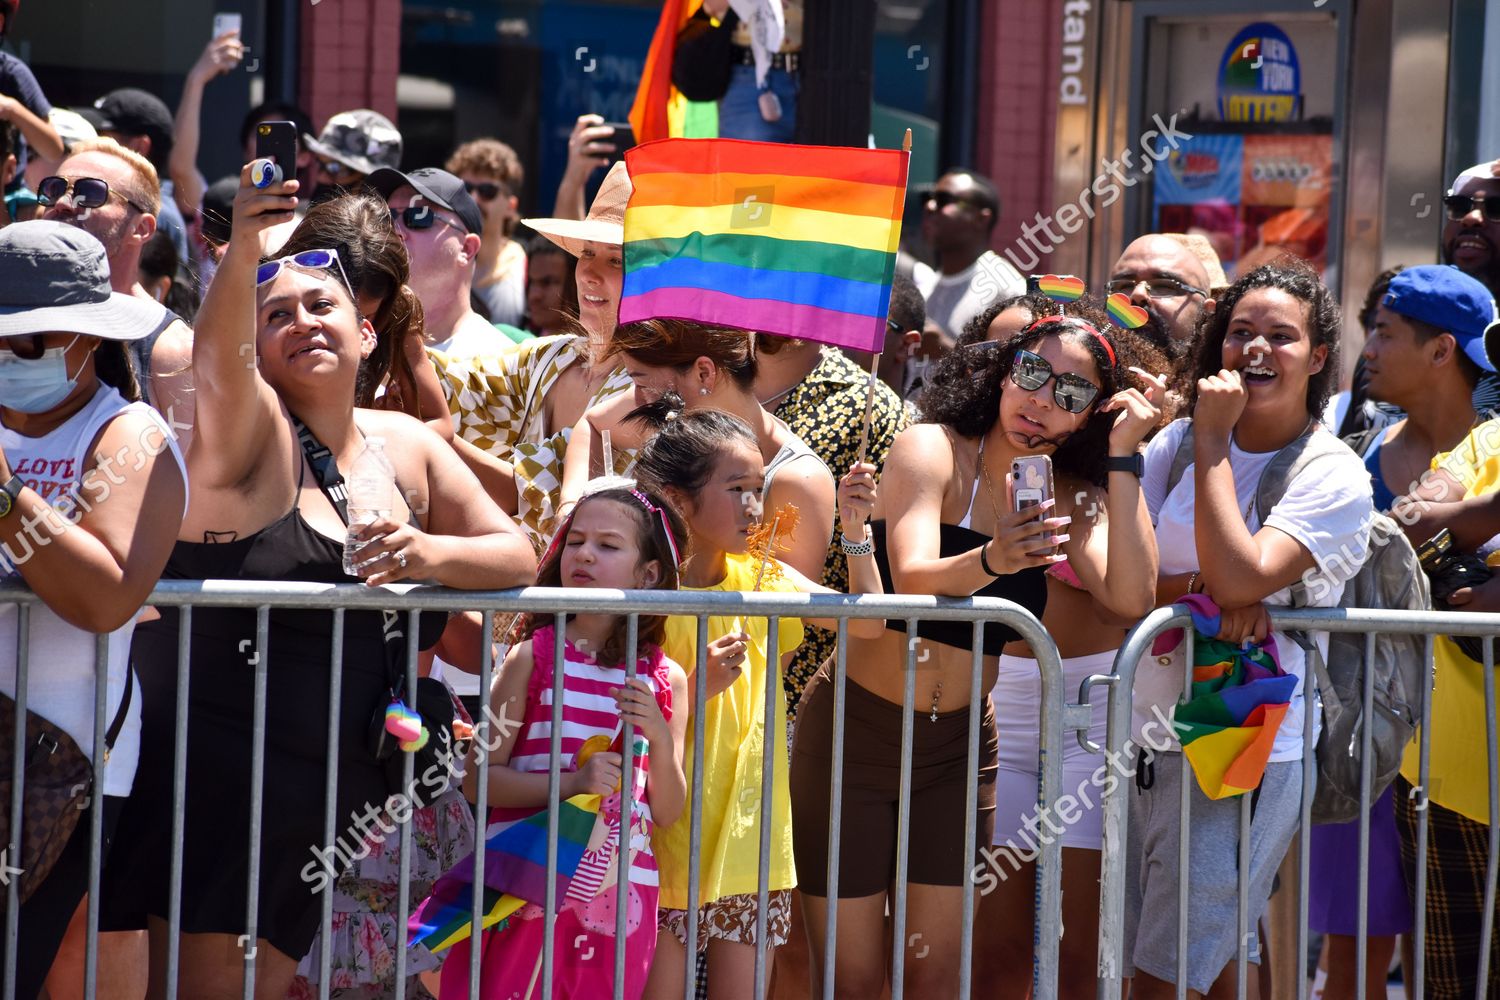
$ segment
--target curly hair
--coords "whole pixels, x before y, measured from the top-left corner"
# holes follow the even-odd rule
[[[1087,299],[1062,305],[1040,296],[1017,296],[991,306],[989,319],[979,326],[982,315],[966,327],[960,346],[939,362],[927,379],[920,406],[925,422],[943,424],[966,438],[978,438],[990,432],[999,416],[1000,399],[1018,350],[1033,348],[1048,336],[1064,337],[1087,348],[1101,379],[1100,392],[1083,426],[1059,443],[1052,457],[1056,470],[1102,487],[1107,481],[1108,436],[1116,417],[1098,410],[1098,403],[1129,387],[1144,389],[1147,383],[1128,372],[1132,366],[1151,372],[1169,371],[1165,358],[1139,337],[1121,331],[1111,325],[1097,300]],[[1003,344],[969,339],[976,330],[984,331],[1000,310],[1024,304],[1044,314]],[[1072,321],[1081,319],[1100,333],[1099,338]],[[1114,355],[1113,363],[1103,343],[1107,342]]]
[[[630,514],[636,529],[636,539],[642,565],[655,560],[661,567],[661,577],[651,589],[674,590],[679,588],[680,567],[667,534],[669,530],[679,553],[686,550],[687,528],[682,516],[658,494],[644,487],[631,488],[622,486],[600,490],[586,495],[578,502],[558,529],[558,534],[538,570],[537,587],[562,587],[561,560],[568,532],[579,511],[586,505],[606,501],[615,503]],[[621,664],[627,655],[628,617],[620,614],[599,656],[600,661],[609,665]],[[666,615],[639,615],[638,619],[637,654],[652,646],[660,647],[665,639]],[[552,613],[529,613],[521,616],[516,625],[515,641],[527,640],[539,629],[555,621]]]
[[[1217,299],[1214,311],[1200,320],[1198,352],[1186,407],[1190,413],[1197,402],[1197,380],[1217,374],[1223,367],[1223,344],[1234,313],[1241,300],[1253,291],[1276,288],[1299,300],[1305,307],[1307,332],[1312,351],[1321,346],[1327,348],[1327,357],[1321,369],[1309,377],[1306,404],[1309,415],[1321,415],[1338,385],[1340,372],[1342,320],[1338,301],[1310,265],[1296,257],[1285,255],[1276,261],[1260,266],[1238,279]]]
[[[743,330],[708,326],[690,321],[667,318],[655,318],[618,326],[610,343],[608,357],[625,354],[643,364],[686,372],[699,357],[706,357],[731,377],[742,390],[752,390],[757,371],[755,335]]]
[[[282,257],[313,249],[335,249],[356,295],[377,296],[380,304],[369,319],[377,335],[377,347],[361,363],[356,383],[355,402],[360,408],[373,406],[377,390],[391,378],[414,388],[415,374],[405,356],[408,337],[423,338],[423,309],[420,301],[409,285],[409,263],[404,244],[392,226],[388,203],[371,191],[344,194],[313,205],[277,254]],[[403,398],[415,398],[415,393],[402,393]]]
[[[524,168],[519,157],[511,146],[494,138],[481,138],[466,142],[457,147],[445,163],[444,169],[451,174],[460,175],[466,172],[490,177],[508,187],[512,195],[519,195],[524,179]]]

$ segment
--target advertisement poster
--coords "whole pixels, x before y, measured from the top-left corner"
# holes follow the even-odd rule
[[[1220,64],[1218,101],[1221,121],[1230,122],[1279,122],[1300,120],[1301,114],[1301,79],[1299,58],[1291,39],[1281,28],[1269,22],[1257,22],[1241,30],[1226,48]]]
[[[1199,134],[1184,142],[1154,171],[1153,230],[1160,232],[1200,233],[1212,242],[1227,272],[1242,251],[1239,217],[1243,172],[1244,136],[1230,134]]]
[[[1322,273],[1327,261],[1329,212],[1332,175],[1332,136],[1328,135],[1260,135],[1244,137],[1241,213],[1248,245],[1240,266],[1255,266],[1274,258],[1283,252],[1290,252],[1312,263]]]

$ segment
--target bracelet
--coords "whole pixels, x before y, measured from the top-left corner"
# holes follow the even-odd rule
[[[995,578],[998,578],[1004,575],[993,570],[990,566],[987,560],[986,549],[988,542],[987,542],[978,547],[980,558],[981,566],[986,573]]]
[[[1193,571],[1190,575],[1187,589],[1184,596],[1190,595],[1196,593],[1196,587],[1199,575],[1199,571]]]
[[[845,534],[841,533],[840,538],[841,548],[844,554],[858,557],[874,555],[874,546],[873,539],[867,526],[864,540],[852,540]]]

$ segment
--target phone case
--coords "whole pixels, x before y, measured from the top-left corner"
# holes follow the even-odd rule
[[[1015,509],[1019,511],[1042,503],[1053,496],[1053,487],[1051,461],[1047,455],[1018,457],[1012,464],[1013,490]]]

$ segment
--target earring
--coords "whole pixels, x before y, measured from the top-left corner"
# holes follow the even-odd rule
[[[706,387],[700,387],[699,394],[700,392],[700,396],[709,396],[709,389]]]

